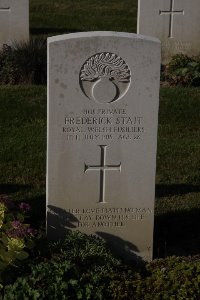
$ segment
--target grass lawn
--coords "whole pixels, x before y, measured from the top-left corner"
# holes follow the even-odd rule
[[[33,207],[33,221],[37,223],[45,222],[45,180],[46,158],[46,88],[39,86],[1,86],[0,89],[0,120],[1,143],[0,152],[0,194],[9,194],[14,200],[29,201]]]
[[[154,249],[155,257],[170,255],[174,254],[181,255],[195,254],[200,252],[200,238],[199,234],[200,222],[199,214],[200,210],[200,157],[199,153],[200,145],[200,129],[199,125],[200,113],[200,89],[182,88],[162,88],[160,100],[158,142],[157,165],[156,208]],[[29,201],[33,207],[32,221],[38,225],[45,224],[45,179],[46,157],[46,87],[40,86],[0,86],[0,95],[1,144],[0,151],[0,193],[10,194],[14,200]]]
[[[36,35],[46,34],[50,36],[53,35],[72,32],[86,31],[105,30],[128,32],[136,32],[137,16],[137,0],[112,0],[108,1],[98,0],[61,0],[57,1],[41,0],[30,0],[30,28],[31,34]]]
[[[155,256],[163,256],[175,254],[178,255],[199,254],[200,250],[200,237],[199,233],[200,223],[200,149],[200,129],[199,125],[200,115],[200,89],[184,88],[167,88],[161,89],[159,117],[158,143],[157,164],[156,208],[155,228],[154,251]]]

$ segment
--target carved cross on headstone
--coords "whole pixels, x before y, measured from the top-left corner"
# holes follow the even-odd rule
[[[105,179],[106,171],[117,171],[121,172],[121,163],[117,165],[107,165],[106,162],[106,151],[107,145],[99,145],[99,146],[101,150],[100,165],[86,165],[85,163],[85,168],[84,172],[91,171],[100,171],[100,192],[99,203],[106,203],[105,198]]]
[[[162,15],[169,15],[169,32],[168,36],[169,38],[173,38],[173,27],[174,15],[180,14],[184,15],[184,10],[174,10],[174,1],[176,0],[170,0],[170,9],[169,11],[165,11],[159,10],[159,14]]]

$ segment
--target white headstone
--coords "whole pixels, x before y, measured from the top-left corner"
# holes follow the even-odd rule
[[[29,0],[0,0],[0,49],[2,48],[3,44],[12,45],[13,42],[17,42],[24,41],[29,39]]]
[[[182,53],[191,56],[195,56],[200,54],[200,4],[199,0],[139,0],[138,9],[138,26],[137,33],[159,38],[162,44],[162,59],[163,63],[168,62],[172,56],[178,53]]]
[[[47,234],[49,238],[54,239],[63,236],[68,229],[77,229],[88,234],[96,234],[104,238],[119,253],[128,259],[136,259],[152,260],[154,206],[155,175],[156,165],[157,124],[159,95],[160,43],[157,39],[146,38],[134,34],[110,32],[93,32],[89,33],[78,33],[48,38],[48,155],[47,164]]]

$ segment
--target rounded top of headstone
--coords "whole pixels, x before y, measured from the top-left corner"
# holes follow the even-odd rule
[[[133,33],[122,32],[108,31],[93,31],[89,32],[82,32],[66,34],[49,37],[47,39],[48,43],[50,43],[62,41],[69,39],[86,38],[105,37],[127,38],[141,40],[145,40],[151,42],[160,43],[160,40],[156,38],[142,35]]]

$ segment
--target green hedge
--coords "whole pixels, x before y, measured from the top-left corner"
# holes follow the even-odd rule
[[[47,46],[46,39],[42,38],[32,38],[26,42],[17,43],[12,47],[5,45],[0,53],[0,84],[46,84],[47,70]]]
[[[178,54],[174,56],[173,56],[168,65],[164,66],[162,70],[161,76],[161,80],[164,81],[168,82],[170,85],[174,86],[178,85],[187,86],[192,86],[196,87],[200,86],[200,56],[194,57],[190,57],[186,55],[182,54]]]
[[[76,232],[69,234],[65,241],[48,246],[48,251],[40,251],[40,257],[33,262],[26,274],[19,278],[13,283],[4,287],[3,300],[42,299],[58,300],[65,299],[89,299],[93,300],[97,299],[102,300],[110,299],[145,300],[200,300],[200,257],[187,258],[173,257],[153,261],[153,262],[142,266],[126,265],[121,261],[113,257],[102,240],[91,236],[87,236]],[[45,250],[46,246],[42,243]]]

